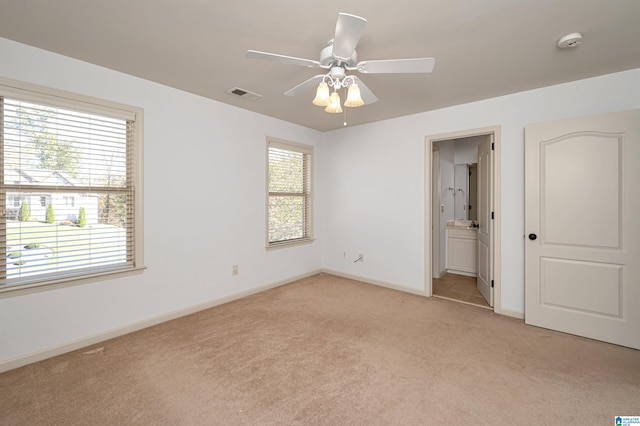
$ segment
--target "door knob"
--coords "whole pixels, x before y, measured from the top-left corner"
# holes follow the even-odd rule
[[[538,239],[537,238],[537,235],[533,233],[532,233],[528,235],[528,238],[533,241],[534,240]]]

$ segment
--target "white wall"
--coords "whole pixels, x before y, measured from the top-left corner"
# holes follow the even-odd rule
[[[446,222],[455,218],[455,193],[448,188],[455,188],[455,142],[443,141],[435,143],[440,147],[440,177],[441,181],[440,198],[439,243],[439,259],[438,272],[441,277],[446,271]]]
[[[425,282],[424,264],[425,244],[425,136],[501,125],[501,174],[502,208],[496,214],[501,215],[502,225],[502,309],[512,314],[522,314],[524,310],[524,130],[525,124],[622,110],[640,107],[640,69],[628,71],[525,92],[327,133],[323,137],[323,172],[325,210],[323,217],[325,231],[324,266],[341,273],[385,282],[419,292],[424,290]],[[344,262],[342,258],[343,251],[365,253],[365,263]]]
[[[441,187],[441,198],[440,202],[444,209],[440,216],[441,220],[441,232],[444,237],[444,227],[447,220],[455,219],[455,143],[439,142],[436,144],[441,147],[440,154],[440,165]],[[453,188],[454,192],[453,192],[448,188]]]
[[[468,164],[477,162],[477,149],[478,145],[484,141],[489,137],[482,135],[480,136],[470,137],[458,139],[455,140],[455,164]]]
[[[142,275],[0,299],[0,364],[5,361],[196,305],[319,270],[322,258],[321,237],[309,245],[265,252],[265,135],[316,146],[321,139],[321,133],[109,70],[0,38],[0,76],[97,97],[144,108],[144,176],[145,262],[148,268]],[[198,207],[194,217],[183,216],[173,208],[177,205]],[[239,264],[239,276],[231,277],[232,264]],[[318,220],[314,227],[319,235],[323,232]],[[316,163],[316,175],[322,172],[322,166]]]

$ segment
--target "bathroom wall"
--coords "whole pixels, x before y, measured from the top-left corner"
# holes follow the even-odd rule
[[[455,148],[454,158],[455,168],[455,175],[454,179],[455,183],[455,210],[454,215],[456,219],[469,219],[468,203],[468,199],[470,188],[468,188],[468,176],[467,165],[477,163],[477,149],[478,145],[491,137],[487,135],[456,139],[453,143]]]

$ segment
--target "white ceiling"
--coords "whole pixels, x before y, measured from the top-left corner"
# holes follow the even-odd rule
[[[246,49],[251,49],[317,60],[320,51],[333,36],[337,14],[344,12],[364,17],[368,21],[357,49],[359,60],[436,57],[436,64],[433,74],[358,75],[380,100],[373,104],[347,110],[347,122],[352,126],[574,80],[640,67],[640,0],[393,0],[270,0],[28,0],[0,0],[0,36],[150,80],[253,111],[322,131],[343,127],[344,114],[329,114],[310,103],[315,93],[293,97],[283,96],[284,92],[322,70],[245,58]],[[575,49],[561,50],[555,46],[559,38],[571,32],[582,32],[584,43]],[[259,101],[250,101],[227,94],[226,90],[237,86],[264,95]]]

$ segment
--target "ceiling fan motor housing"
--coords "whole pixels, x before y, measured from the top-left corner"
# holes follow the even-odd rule
[[[325,66],[340,65],[344,65],[348,67],[354,67],[357,63],[357,52],[354,50],[351,56],[348,61],[344,61],[341,59],[334,57],[333,50],[333,40],[331,40],[327,46],[320,52],[320,61],[321,65]]]

